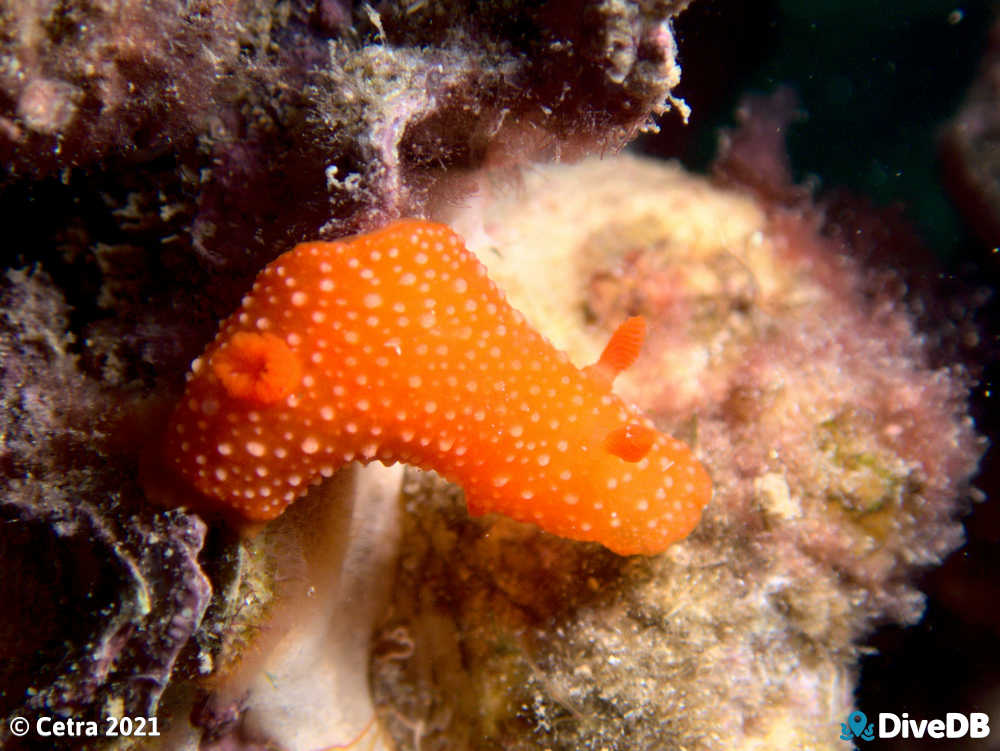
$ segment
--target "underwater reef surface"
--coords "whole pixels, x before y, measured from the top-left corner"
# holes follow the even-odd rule
[[[679,74],[670,23],[687,2],[440,3],[64,2],[0,2],[0,132],[6,271],[0,283],[3,556],[8,600],[22,604],[0,618],[2,715],[158,716],[163,749],[463,748],[841,747],[836,730],[850,707],[861,640],[879,622],[913,623],[922,607],[912,576],[959,545],[969,481],[982,447],[966,415],[966,375],[929,357],[931,347],[902,302],[902,286],[856,248],[857,228],[788,180],[774,151],[749,174],[731,157],[715,182],[633,158],[520,171],[525,161],[613,152],[670,107]],[[641,313],[652,326],[642,358],[617,387],[666,430],[691,443],[712,474],[717,492],[694,536],[658,557],[626,559],[501,519],[468,517],[459,491],[435,477],[399,467],[343,471],[251,541],[190,513],[153,507],[138,483],[138,470],[180,390],[184,371],[263,265],[296,241],[369,228],[411,211],[452,221],[527,317],[580,365],[591,362],[622,318]],[[3,724],[3,747],[18,748]],[[43,747],[81,747],[68,738]]]
[[[575,543],[499,516],[471,517],[460,489],[430,473],[370,466],[320,486],[254,541],[239,545],[239,561],[225,578],[252,607],[209,611],[202,631],[216,635],[211,651],[215,672],[195,693],[175,693],[173,747],[309,749],[336,743],[363,748],[843,748],[839,723],[851,710],[863,640],[878,624],[916,622],[924,604],[913,577],[960,546],[970,480],[983,446],[967,414],[967,378],[959,367],[931,365],[927,338],[915,329],[898,277],[867,264],[867,242],[803,190],[784,183],[780,160],[770,171],[776,184],[735,185],[753,128],[733,135],[713,181],[672,165],[628,156],[531,169],[516,186],[496,187],[485,177],[479,194],[448,216],[523,314],[576,362],[593,362],[608,334],[625,315],[641,314],[649,321],[650,341],[618,387],[661,427],[690,443],[713,477],[715,494],[693,535],[658,556],[622,558],[593,543]]]
[[[440,173],[455,175],[490,165],[504,172],[525,160],[618,148],[668,109],[686,109],[670,95],[680,76],[670,23],[687,1],[534,3],[286,2],[5,0],[0,3],[0,207],[5,225],[1,334],[3,552],[11,600],[25,605],[2,618],[0,714],[48,712],[81,719],[162,713],[190,688],[167,691],[171,677],[212,676],[227,646],[247,642],[255,630],[223,629],[235,611],[253,625],[269,605],[270,563],[248,572],[248,550],[192,513],[156,509],[138,484],[138,469],[179,391],[186,367],[262,265],[300,238],[337,236],[422,209]],[[198,722],[219,729],[229,720],[205,709]],[[469,189],[457,178],[449,188],[453,200]],[[5,723],[2,741],[14,748]]]
[[[460,494],[433,477],[410,471],[404,483],[403,543],[390,615],[375,651],[375,691],[381,717],[401,748],[842,748],[838,719],[850,711],[861,638],[886,621],[916,622],[923,598],[911,583],[915,570],[938,562],[963,541],[959,515],[982,447],[967,414],[965,377],[959,369],[933,367],[891,276],[866,268],[808,195],[785,186],[786,201],[760,200],[760,190],[722,188],[671,165],[625,157],[531,171],[519,189],[480,199],[451,218],[523,312],[577,361],[591,361],[608,331],[625,315],[643,314],[650,323],[650,342],[619,388],[668,431],[689,441],[714,478],[715,494],[694,534],[657,557],[624,559],[560,541],[503,519],[471,519],[462,508]],[[720,162],[720,173],[739,158],[733,152]]]
[[[5,165],[3,184],[12,188],[48,175],[68,184],[96,171],[141,171],[145,178],[127,195],[105,197],[125,204],[116,208],[160,216],[160,237],[170,236],[169,249],[191,246],[218,263],[273,249],[273,243],[300,239],[328,222],[327,234],[376,225],[420,207],[436,174],[481,166],[620,147],[642,129],[656,128],[651,117],[684,104],[670,97],[680,75],[670,23],[689,0],[476,3],[472,1],[351,3],[339,0],[273,2],[266,0],[99,0],[95,2],[6,0],[0,4],[0,157]]]

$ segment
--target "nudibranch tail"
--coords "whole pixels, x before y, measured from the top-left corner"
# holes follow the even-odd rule
[[[439,472],[464,487],[470,513],[498,512],[572,539],[597,541],[620,554],[657,553],[692,530],[712,492],[707,473],[684,444],[660,433],[646,417],[611,392],[613,378],[636,359],[646,329],[642,318],[631,318],[616,331],[597,364],[581,371],[530,326],[489,279],[484,268],[447,226],[405,219],[370,234],[338,241],[302,243],[269,264],[208,349],[193,365],[184,397],[171,420],[165,440],[166,465],[197,489],[208,505],[228,508],[249,522],[272,519],[314,484],[350,461],[404,462]]]

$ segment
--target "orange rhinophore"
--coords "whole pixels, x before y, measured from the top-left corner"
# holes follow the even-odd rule
[[[165,441],[165,464],[205,496],[205,504],[225,508],[254,523],[273,519],[312,484],[351,461],[404,462],[435,471],[464,487],[470,513],[498,512],[571,539],[598,541],[619,554],[655,554],[692,531],[712,493],[708,475],[685,444],[659,432],[646,417],[611,392],[613,377],[636,360],[646,328],[642,318],[630,318],[617,330],[597,363],[581,371],[524,321],[449,227],[424,221],[403,219],[373,233],[337,241],[302,243],[270,263],[204,354],[193,362],[184,398],[172,416]]]
[[[609,387],[617,375],[632,365],[639,356],[646,331],[645,320],[639,315],[628,319],[615,331],[601,355],[598,362],[586,369],[590,373],[595,376],[606,380]]]

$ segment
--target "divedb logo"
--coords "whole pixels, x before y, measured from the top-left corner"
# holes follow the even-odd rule
[[[846,740],[858,739],[865,740],[872,740],[874,737],[874,724],[869,724],[865,713],[858,711],[854,711],[848,716],[847,723],[841,723],[841,739]]]
[[[870,723],[864,712],[854,711],[848,717],[846,723],[841,723],[841,739],[869,741],[877,738],[948,739],[963,738],[982,739],[990,735],[989,716],[985,713],[947,713],[944,719],[911,719],[906,711],[900,715],[884,712],[878,714],[877,733],[875,723]]]

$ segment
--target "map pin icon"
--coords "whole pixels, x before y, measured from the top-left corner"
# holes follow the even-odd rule
[[[867,719],[865,714],[859,711],[855,711],[849,715],[848,722],[855,736],[859,738],[864,731],[867,724]]]

